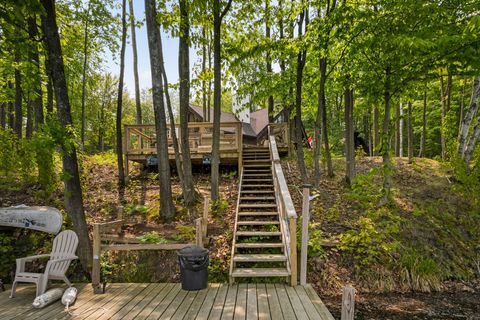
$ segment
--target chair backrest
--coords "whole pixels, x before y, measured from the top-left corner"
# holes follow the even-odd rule
[[[66,230],[59,233],[55,238],[53,242],[52,250],[50,258],[51,260],[55,259],[59,259],[71,256],[74,256],[78,245],[78,237],[74,231],[70,230]],[[71,261],[64,261],[66,262],[57,263],[52,266],[49,273],[60,275],[65,273],[69,266]]]

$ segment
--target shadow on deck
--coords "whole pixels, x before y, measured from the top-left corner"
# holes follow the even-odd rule
[[[210,284],[207,289],[198,291],[182,291],[180,284],[166,283],[114,283],[107,285],[106,294],[94,295],[90,284],[81,284],[77,286],[79,292],[76,303],[70,308],[70,313],[64,312],[64,306],[58,301],[42,309],[34,309],[31,305],[35,295],[35,287],[28,285],[20,285],[16,298],[9,299],[9,290],[0,294],[0,320],[15,319],[111,319],[265,319],[309,319],[330,320],[334,319],[310,285],[292,287],[282,284],[240,284],[231,286],[224,284]]]

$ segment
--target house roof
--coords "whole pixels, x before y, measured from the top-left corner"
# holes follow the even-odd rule
[[[266,108],[250,113],[250,123],[242,123],[242,130],[244,135],[255,138],[261,132],[265,129],[269,122],[268,117],[268,110],[269,109]],[[240,122],[234,114],[230,112],[221,112],[221,122]],[[190,110],[200,117],[200,118],[204,119],[203,108],[200,106],[190,104]],[[213,109],[209,109],[210,115],[210,122],[213,122]]]
[[[221,112],[220,122],[240,122],[236,116],[232,113],[228,112]],[[190,109],[200,117],[204,120],[203,107],[190,104]],[[208,122],[213,122],[213,107],[209,109],[210,121]]]
[[[252,128],[256,135],[257,135],[267,126],[269,122],[268,115],[268,110],[269,109],[265,108],[251,113],[250,116],[250,121]]]

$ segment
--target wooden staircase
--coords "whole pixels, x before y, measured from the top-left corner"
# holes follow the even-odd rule
[[[230,270],[230,281],[234,282],[236,278],[265,277],[289,277],[291,273],[286,252],[284,228],[281,222],[276,198],[272,173],[272,162],[269,147],[247,147],[243,149],[242,167],[241,171],[232,249],[232,256]]]

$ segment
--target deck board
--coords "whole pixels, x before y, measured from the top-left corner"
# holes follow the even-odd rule
[[[108,319],[123,320],[140,319],[205,320],[210,319],[214,320],[225,319],[234,320],[238,319],[247,320],[253,319],[264,320],[310,319],[329,320],[334,319],[314,290],[310,285],[293,287],[282,284],[238,284],[230,286],[226,284],[210,284],[207,289],[196,291],[188,291],[182,290],[180,284],[140,283],[113,283],[107,285],[106,293],[95,295],[90,284],[80,284],[76,286],[79,291],[76,303],[70,308],[70,313],[65,312],[63,305],[58,301],[42,309],[34,309],[31,304],[35,296],[35,287],[30,285],[23,285],[18,288],[16,298],[9,299],[9,290],[0,294],[0,320],[30,319],[43,320],[66,319],[75,319],[97,320]]]

